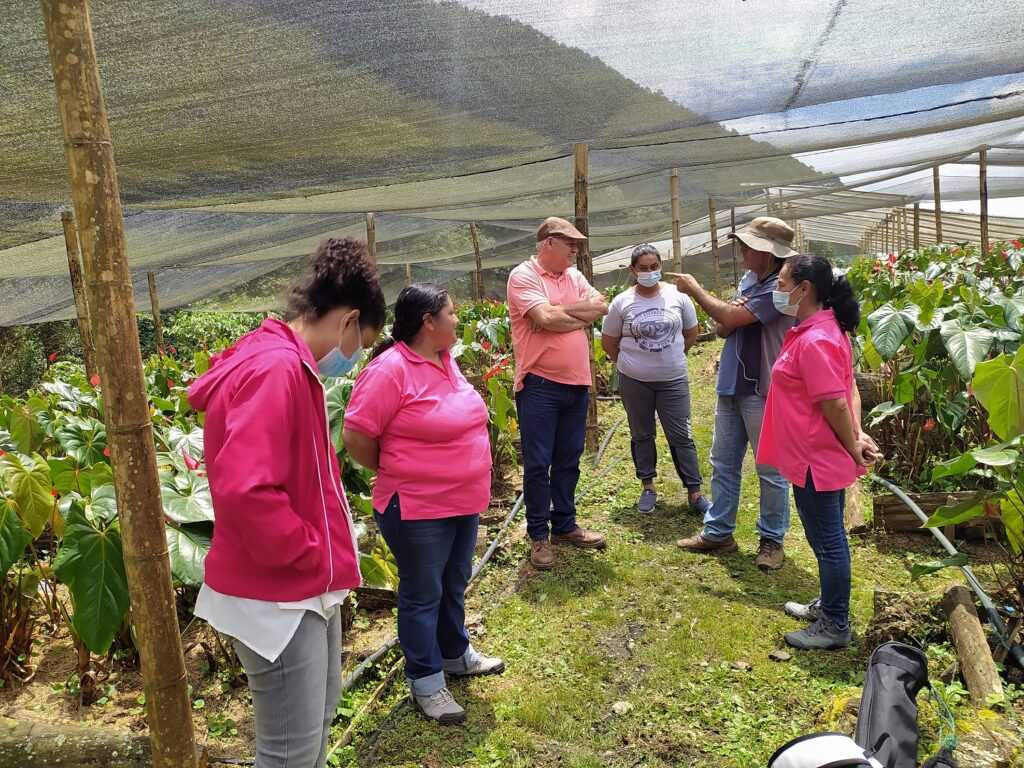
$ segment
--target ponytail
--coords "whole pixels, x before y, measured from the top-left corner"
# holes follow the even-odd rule
[[[788,259],[787,264],[792,279],[797,282],[808,281],[814,290],[816,299],[826,308],[833,310],[838,324],[844,332],[851,334],[855,332],[860,323],[860,308],[849,282],[845,276],[836,276],[830,263],[826,258],[812,254],[799,254]]]
[[[433,283],[415,283],[406,287],[399,293],[395,307],[395,318],[390,335],[386,337],[375,347],[371,356],[371,360],[379,356],[399,342],[411,344],[422,328],[425,315],[436,315],[447,305],[449,297],[447,290]]]
[[[836,276],[833,281],[830,292],[823,302],[823,307],[833,309],[838,325],[847,333],[854,334],[860,323],[860,307],[854,295],[852,287],[845,276]]]

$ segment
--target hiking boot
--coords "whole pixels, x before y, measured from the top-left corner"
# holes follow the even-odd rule
[[[568,533],[560,534],[553,534],[551,538],[553,544],[565,544],[584,549],[604,549],[606,546],[606,541],[603,535],[593,531],[589,531],[577,526],[574,530]]]
[[[443,659],[443,666],[445,674],[450,677],[463,677],[483,675],[494,675],[501,674],[506,669],[503,660],[499,658],[486,656],[473,649],[457,659],[451,660]]]
[[[657,495],[655,491],[651,489],[644,489],[641,494],[638,501],[637,506],[638,511],[642,513],[652,513],[657,503]]]
[[[443,687],[432,695],[428,696],[413,695],[413,699],[417,708],[427,717],[443,725],[456,724],[464,722],[466,718],[466,712],[455,700],[447,687]]]
[[[852,637],[850,626],[843,630],[838,629],[834,623],[825,616],[821,616],[805,629],[785,634],[785,641],[788,645],[800,649],[812,649],[831,650],[844,648],[850,644]]]
[[[543,540],[532,540],[531,545],[530,562],[533,567],[538,570],[549,570],[553,568],[555,563],[555,558],[553,548],[547,539]]]
[[[699,495],[696,499],[689,502],[689,511],[699,515],[703,518],[712,506],[712,502],[703,495]]]
[[[821,598],[817,597],[808,604],[803,604],[792,601],[784,603],[784,611],[788,615],[799,620],[810,622],[816,621],[821,615]]]
[[[723,554],[737,551],[738,547],[732,534],[720,541],[709,539],[701,533],[694,536],[678,540],[676,545],[685,550],[698,553],[704,553]]]
[[[763,571],[772,571],[779,570],[783,565],[785,558],[782,544],[766,538],[761,538],[758,553],[755,559],[756,566]]]

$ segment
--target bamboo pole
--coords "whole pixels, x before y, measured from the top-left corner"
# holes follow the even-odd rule
[[[77,322],[82,346],[87,378],[92,381],[97,372],[95,361],[95,351],[81,264],[77,230],[75,226],[73,215],[70,211],[63,211],[61,217],[68,260],[69,272],[76,309]]]
[[[987,182],[987,149],[982,147],[979,151],[979,190],[980,212],[979,216],[981,247],[982,254],[986,256],[990,253],[989,240],[988,191]]]
[[[940,165],[933,166],[933,189],[936,245],[943,241],[942,226],[941,201]]]
[[[412,266],[410,263],[406,263],[405,268],[406,281],[405,282],[406,287],[410,286],[413,281]]]
[[[470,222],[470,231],[474,252],[475,262],[474,281],[473,285],[474,291],[474,297],[476,301],[482,301],[484,294],[484,290],[482,270],[482,263],[480,249],[478,232],[475,223]]]
[[[577,257],[577,266],[589,283],[593,286],[593,269],[589,238],[588,201],[588,188],[589,166],[588,145],[584,143],[576,143],[574,149],[575,227],[589,239],[580,242]],[[588,409],[586,433],[586,446],[588,450],[595,451],[598,445],[598,427],[596,369],[594,362],[593,331],[592,327],[587,329],[587,333],[592,381]]]
[[[984,706],[991,696],[1000,696],[1003,691],[1002,683],[977,613],[971,592],[964,585],[954,585],[948,589],[943,598],[943,607],[950,623],[950,635],[956,648],[962,672],[971,698],[975,705]]]
[[[377,266],[375,227],[375,214],[371,212],[367,212],[365,218],[367,249],[368,256],[372,265]]]
[[[158,354],[161,358],[164,354],[163,330],[155,274],[155,273],[149,270],[147,277],[150,300],[155,332],[155,340]]]
[[[913,247],[916,252],[921,248],[920,238],[920,206],[918,202],[913,205]]]
[[[738,248],[737,239],[735,237],[731,238],[732,256],[732,262],[734,281],[734,288],[738,289],[739,282],[737,256]],[[734,236],[736,231],[736,224],[735,207],[730,207],[730,231]]]
[[[715,205],[712,197],[708,196],[708,209],[712,255],[713,259],[714,281],[716,293],[720,296],[721,292],[720,263],[720,257],[717,233],[717,218]]]
[[[673,260],[677,272],[682,273],[684,269],[681,241],[680,227],[681,223],[679,192],[679,175],[677,169],[673,169],[670,176],[671,216],[672,214],[672,246]]]
[[[152,424],[150,418],[134,306],[134,293],[127,260],[121,201],[108,121],[103,101],[87,0],[42,0],[42,7],[57,99],[63,130],[89,306],[104,308],[103,334],[96,334],[98,368],[103,381],[107,428],[135,637],[141,664],[154,768],[195,768],[197,758],[182,646],[171,579]]]
[[[910,246],[910,237],[908,219],[908,212],[905,206],[899,209],[900,223],[901,251],[908,249]]]

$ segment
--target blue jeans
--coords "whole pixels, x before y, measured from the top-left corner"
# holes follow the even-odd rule
[[[793,491],[798,512],[808,540],[817,558],[821,593],[821,607],[823,614],[842,630],[848,626],[849,603],[851,588],[851,559],[844,522],[845,490],[827,491],[816,491],[809,469],[805,488],[794,487]]]
[[[708,540],[721,541],[734,533],[740,497],[742,469],[748,443],[756,454],[766,399],[756,395],[740,396],[719,395],[716,408],[714,434],[711,453],[712,475],[712,506],[705,515],[703,534]],[[790,524],[790,514],[788,496],[788,483],[774,467],[758,464],[757,471],[760,482],[760,512],[757,529],[761,537],[781,544]]]
[[[522,445],[525,501],[528,534],[531,540],[546,540],[550,534],[568,533],[576,528],[575,490],[579,477],[579,462],[585,443],[589,387],[557,383],[532,374],[526,374],[523,389],[516,393],[516,404]]]
[[[444,661],[460,659],[470,648],[468,635],[464,625],[464,595],[470,575],[479,521],[479,514],[424,520],[401,520],[399,498],[396,493],[383,514],[374,510],[374,518],[397,563],[400,579],[398,591],[398,636],[406,661],[406,674],[414,695],[430,696],[445,685]]]

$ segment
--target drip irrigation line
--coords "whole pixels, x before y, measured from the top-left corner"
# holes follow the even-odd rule
[[[998,640],[1007,652],[1007,658],[1024,670],[1024,645],[1013,643],[996,607],[968,565],[961,565],[960,569],[963,573],[969,585],[977,596],[989,619]],[[912,499],[901,489],[889,481],[873,473],[869,478],[885,487],[900,499],[921,521],[924,526],[928,523],[928,517]],[[950,555],[956,556],[960,554],[946,536],[937,528],[927,528]]]
[[[624,414],[611,427],[606,434],[594,458],[592,466],[596,468],[599,466],[605,452],[612,438],[619,427],[628,417]]]

